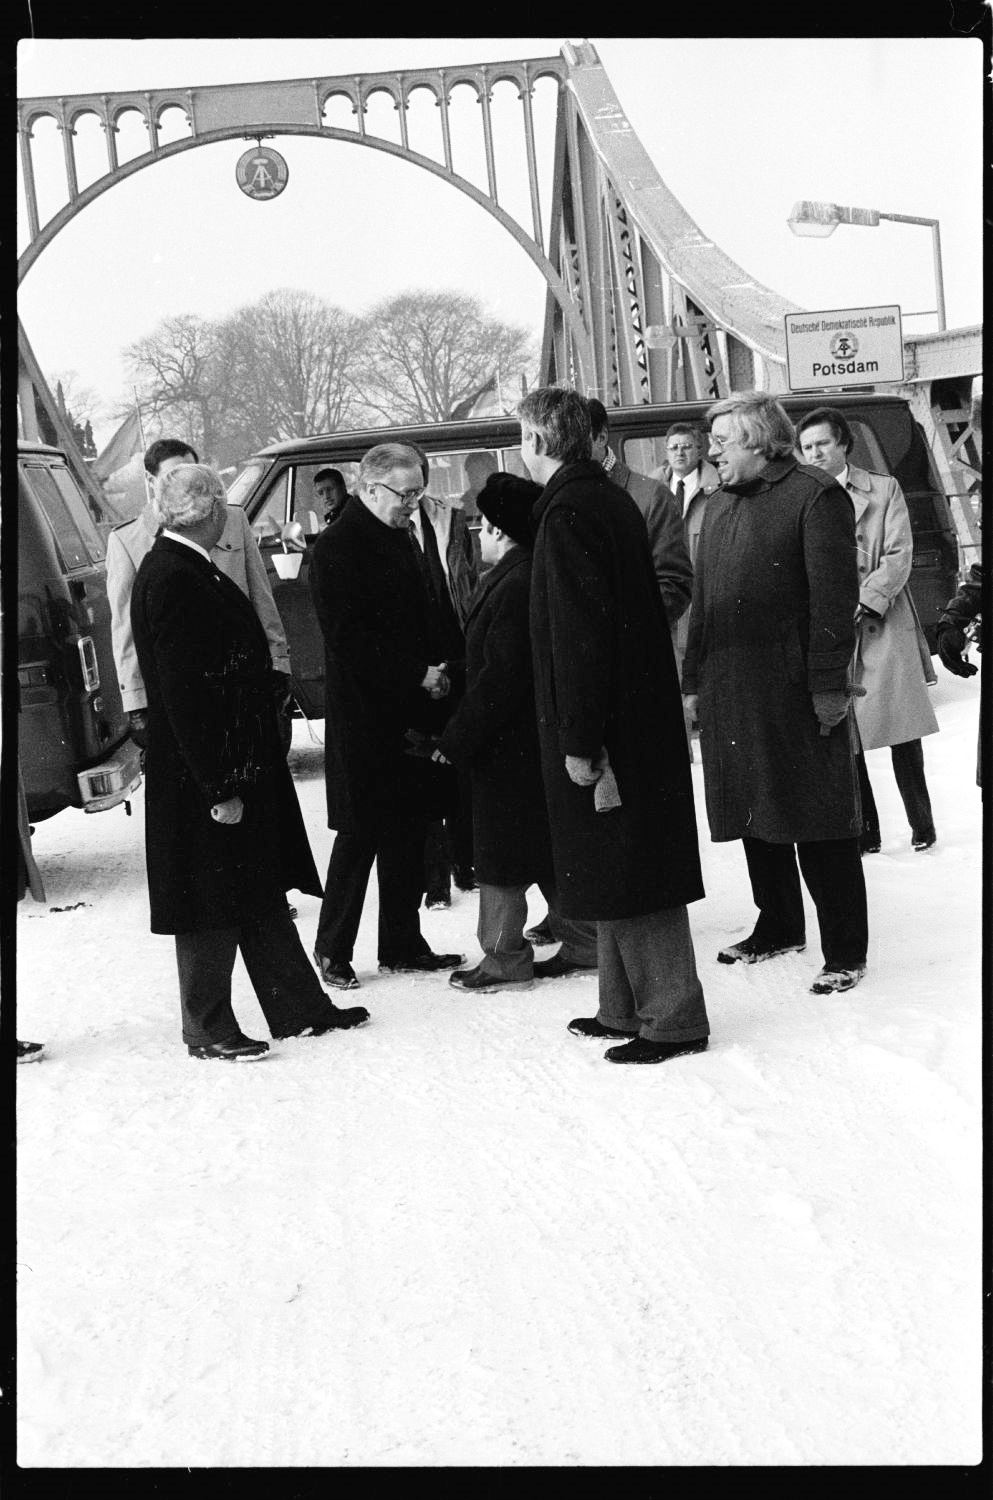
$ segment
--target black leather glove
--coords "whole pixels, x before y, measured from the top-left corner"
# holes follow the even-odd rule
[[[967,644],[964,632],[954,625],[938,623],[937,638],[938,653],[943,664],[948,671],[955,675],[966,678],[976,674],[978,669],[974,664],[965,659],[964,654]]]
[[[142,750],[147,749],[147,709],[129,711],[130,735],[135,744]]]

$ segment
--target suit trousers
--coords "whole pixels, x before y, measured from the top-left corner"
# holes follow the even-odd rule
[[[933,815],[925,775],[922,743],[919,739],[890,746],[891,756],[895,777],[913,837],[927,837],[934,833]],[[856,761],[858,773],[864,825],[863,841],[880,843],[880,827],[878,814],[867,771],[864,753],[860,748]]]
[[[480,882],[477,937],[484,956],[480,966],[484,972],[506,979],[520,980],[533,977],[533,945],[522,936],[527,920],[527,886],[499,886]],[[593,969],[597,966],[597,924],[592,921],[582,921],[560,917],[554,911],[555,889],[549,882],[537,882],[549,908],[547,920],[557,941],[561,944],[559,955],[564,959],[581,967]]]
[[[376,816],[361,832],[337,832],[329,862],[315,945],[317,953],[335,963],[351,963],[372,865],[376,862],[379,891],[378,960],[381,964],[395,964],[430,950],[420,931],[418,911],[424,891],[424,864],[426,820],[423,808],[415,807],[390,817]]]
[[[760,911],[752,936],[764,944],[785,945],[805,942],[805,921],[799,869],[816,907],[825,968],[848,969],[865,965],[868,939],[866,892],[858,837],[780,845],[749,837],[742,840],[755,903]]]
[[[606,1025],[652,1041],[671,1042],[707,1037],[710,1031],[702,988],[697,973],[687,910],[685,904],[642,916],[598,922],[599,1002],[597,1018]]]
[[[176,934],[175,941],[180,991],[183,1042],[196,1045],[226,1041],[240,1034],[240,1029],[231,1005],[231,981],[235,959],[239,949],[270,1032],[275,1036],[288,1034],[327,1018],[330,1004],[285,907],[237,926]]]

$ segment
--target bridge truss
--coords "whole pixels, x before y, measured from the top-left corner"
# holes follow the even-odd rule
[[[798,307],[757,282],[704,234],[667,187],[626,117],[594,47],[564,45],[559,56],[494,63],[234,85],[23,99],[18,104],[21,179],[29,240],[17,266],[20,281],[52,239],[83,209],[126,177],[173,155],[221,140],[300,135],[348,141],[380,150],[430,171],[470,197],[508,231],[542,274],[547,287],[542,359],[542,380],[569,383],[609,405],[718,398],[731,390],[757,386],[774,392],[786,389],[784,316]],[[980,449],[968,393],[982,367],[979,328],[907,339],[907,391],[927,432],[949,493],[961,496],[963,541],[974,538]],[[500,199],[491,108],[493,88],[508,81],[516,87],[520,112],[520,147],[527,170],[529,213],[524,223]],[[35,182],[33,127],[46,118],[54,119],[62,140],[66,201],[42,223]],[[486,186],[477,185],[455,167],[450,112],[452,90],[466,83],[476,93]],[[554,80],[557,105],[550,203],[543,204],[532,100],[537,83]],[[81,189],[73,142],[78,122],[95,115],[105,135],[106,170]],[[435,157],[411,148],[407,117],[413,94],[426,88],[440,113],[440,149]],[[22,388],[33,386],[61,434],[60,415],[20,329]],[[127,161],[118,160],[119,121],[135,110],[147,131],[148,147]],[[397,114],[399,140],[389,140],[367,129],[369,102],[385,92]],[[162,115],[178,108],[186,122],[186,135],[165,142]],[[326,111],[344,98],[355,125],[330,125]]]

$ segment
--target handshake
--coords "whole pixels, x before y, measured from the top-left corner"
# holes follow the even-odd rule
[[[446,662],[441,662],[437,666],[429,665],[425,676],[420,685],[432,699],[442,699],[449,695],[451,687],[451,682],[445,671]]]

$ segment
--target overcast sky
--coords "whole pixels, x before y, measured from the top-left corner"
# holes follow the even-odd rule
[[[906,316],[935,306],[930,236],[924,228],[885,224],[874,230],[842,228],[826,240],[795,238],[784,222],[795,199],[810,198],[940,219],[949,327],[981,319],[982,53],[976,39],[593,39],[625,112],[666,182],[702,230],[753,277],[802,306],[815,309],[898,303],[908,332],[934,327],[934,320]],[[406,287],[453,288],[479,295],[491,312],[541,333],[545,284],[527,256],[487,213],[434,176],[380,152],[298,136],[270,141],[289,161],[290,183],[279,199],[257,204],[237,190],[233,165],[248,143],[230,141],[198,148],[139,172],[86,208],[42,254],[21,287],[21,317],[45,371],[72,369],[111,406],[127,392],[122,349],[172,313],[220,316],[276,287],[306,288],[355,313]],[[564,38],[472,38],[398,39],[35,40],[18,45],[19,97],[290,78],[557,54]],[[498,112],[498,183],[526,213],[527,193],[522,157],[503,150],[502,115]],[[103,156],[99,130],[77,142],[94,166]],[[45,218],[57,208],[51,175],[40,169]],[[543,131],[539,99],[539,146],[551,144],[550,122]],[[108,419],[96,432],[102,442],[115,425]],[[54,131],[47,145],[62,155]]]

